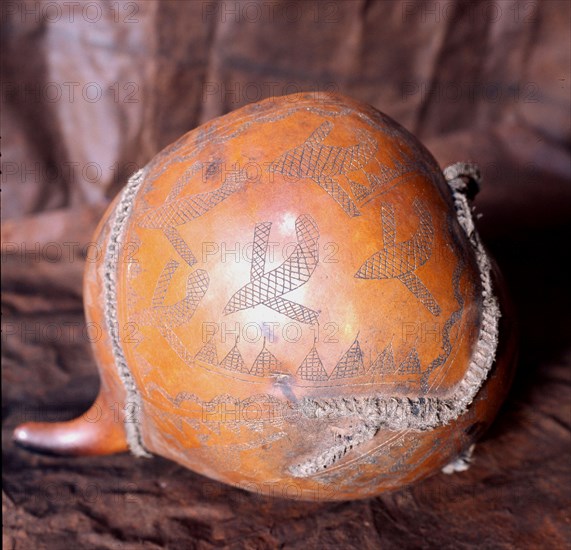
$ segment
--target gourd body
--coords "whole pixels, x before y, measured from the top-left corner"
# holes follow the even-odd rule
[[[103,380],[99,408],[120,408],[123,421],[113,423],[117,451],[127,443],[136,454],[159,454],[206,476],[256,492],[271,486],[271,493],[286,498],[335,500],[367,497],[417,481],[442,467],[468,448],[492,421],[506,393],[512,373],[514,343],[509,323],[501,326],[494,308],[496,331],[486,340],[490,314],[485,277],[489,274],[496,304],[506,320],[506,306],[496,268],[486,274],[473,241],[458,219],[458,203],[436,162],[411,134],[376,110],[343,97],[308,94],[268,100],[239,109],[187,134],[158,155],[134,177],[110,207],[96,234],[104,254],[87,268],[85,284],[87,319],[103,329],[94,347]]]

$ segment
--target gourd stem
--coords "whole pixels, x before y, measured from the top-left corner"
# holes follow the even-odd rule
[[[13,439],[20,446],[33,451],[48,454],[75,456],[104,455],[127,451],[128,447],[125,432],[123,415],[118,415],[117,407],[113,408],[105,392],[101,392],[90,409],[80,417],[69,421],[56,423],[34,422],[28,422],[19,426],[14,430]]]

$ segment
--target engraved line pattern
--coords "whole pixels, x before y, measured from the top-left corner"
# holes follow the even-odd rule
[[[362,207],[365,203],[364,201],[383,194],[393,187],[408,180],[410,176],[417,172],[422,172],[422,165],[403,151],[400,152],[405,159],[405,163],[401,160],[400,156],[396,156],[387,151],[387,155],[391,160],[392,166],[389,165],[376,159],[379,167],[379,175],[371,173],[366,173],[369,186],[360,185],[354,193]]]
[[[276,297],[267,301],[264,305],[290,318],[302,323],[312,325],[318,321],[318,312],[300,304],[280,297]]]
[[[363,200],[368,197],[372,190],[371,188],[356,181],[352,180],[348,178],[350,182],[351,189],[353,194],[359,203]],[[367,175],[368,177],[372,177],[368,174]]]
[[[392,188],[406,182],[417,172],[422,172],[422,168],[416,160],[406,157],[406,162],[403,162],[387,151],[386,154],[390,157],[393,167],[389,166],[374,156],[372,160],[377,164],[381,178],[376,174],[362,170],[366,177],[368,185],[353,180],[345,175],[346,179],[350,182],[352,192],[360,206],[364,206],[374,197],[384,194]]]
[[[271,227],[271,222],[265,222],[261,223],[258,223],[255,227],[252,256],[253,255],[251,267],[251,280],[261,279],[265,272],[265,260]]]
[[[394,354],[391,342],[377,357],[370,367],[368,373],[372,375],[381,375],[381,376],[393,374],[397,368],[395,363]]]
[[[262,350],[256,358],[250,370],[249,374],[256,376],[266,377],[279,368],[279,363],[276,357],[266,349],[266,342],[264,338],[264,342]]]
[[[325,145],[321,143],[327,138],[334,125],[329,121],[325,121],[311,134],[303,144],[287,151],[270,165],[270,172],[277,173],[290,177],[311,179],[326,191],[343,209],[350,216],[359,216],[360,212],[354,202],[336,180],[335,176],[344,176],[348,173],[363,169],[373,158],[377,150],[378,146],[372,135],[368,132],[360,130],[356,133],[360,143],[349,146],[339,146]]]
[[[357,338],[355,338],[354,342],[346,353],[342,357],[331,374],[329,379],[335,379],[351,377],[363,375],[365,374],[365,370],[363,360],[363,353]]]
[[[426,263],[431,256],[434,238],[434,229],[430,213],[418,198],[414,200],[413,207],[419,219],[419,227],[411,239],[396,244],[396,227],[394,209],[392,205],[385,203],[381,206],[381,220],[384,244],[384,248],[367,259],[356,273],[355,277],[363,279],[391,279],[395,278],[401,281],[412,294],[435,316],[439,316],[442,310],[430,292],[414,272],[418,268]]]
[[[460,290],[460,280],[466,264],[463,254],[460,252],[458,256],[458,263],[453,274],[453,290],[455,298],[458,304],[458,309],[454,311],[443,327],[442,349],[442,353],[430,363],[423,373],[421,380],[421,387],[422,393],[427,393],[429,389],[428,386],[429,377],[432,371],[443,365],[452,351],[452,344],[450,340],[450,333],[454,325],[458,322],[462,315],[464,308],[464,299]],[[448,230],[450,235],[458,250],[462,251],[461,243],[458,241],[458,237],[453,228],[452,218],[449,216],[447,219]]]
[[[179,265],[177,261],[172,259],[167,262],[160,275],[155,286],[152,299],[152,305],[153,309],[157,309],[163,305],[169,285]]]
[[[237,346],[238,342],[238,338],[237,337],[235,344],[221,362],[221,366],[226,369],[248,374],[248,370],[246,366],[242,356]]]
[[[199,360],[211,365],[216,366],[218,365],[218,356],[215,342],[213,336],[199,351],[195,356],[195,360]]]
[[[452,327],[460,318],[463,310],[464,299],[460,291],[460,280],[465,264],[464,260],[460,256],[452,278],[454,294],[457,300],[459,307],[446,322],[444,326],[442,346],[442,353],[425,368],[422,367],[415,344],[409,351],[404,359],[397,365],[391,340],[384,350],[369,365],[365,372],[361,367],[364,356],[360,351],[360,344],[358,340],[358,335],[348,351],[339,360],[333,373],[329,376],[318,353],[315,340],[307,356],[297,370],[297,377],[301,380],[312,382],[325,382],[329,380],[353,378],[363,376],[383,378],[388,375],[400,377],[414,375],[415,379],[420,375],[421,392],[425,394],[428,390],[427,384],[430,373],[442,365],[449,356],[452,350],[449,334]],[[268,376],[269,371],[262,369],[249,369],[244,366],[244,362],[238,348],[238,339],[235,345],[223,362],[217,366],[248,374],[257,372],[256,376]],[[212,338],[198,353],[195,357],[208,364],[217,365],[216,347]],[[388,227],[392,225],[390,221],[395,218],[388,213],[386,217]],[[451,221],[449,219],[449,229],[452,233]],[[264,230],[264,238],[270,233]],[[389,230],[389,240],[393,239]],[[277,358],[276,365],[280,365]],[[262,355],[261,360],[266,356]]]
[[[202,167],[202,163],[196,163],[179,178],[164,204],[158,208],[147,211],[141,216],[138,222],[140,228],[161,229],[174,248],[185,262],[191,267],[198,262],[186,243],[179,234],[176,227],[187,223],[206,213],[238,190],[242,189],[246,179],[246,173],[239,171],[229,172],[220,186],[214,190],[185,197],[178,198],[184,187],[190,180]]]
[[[310,351],[300,366],[297,371],[297,376],[304,380],[313,381],[326,381],[329,377],[318,354],[314,341],[314,344]]]
[[[271,223],[267,222],[256,225],[254,232],[254,242],[250,281],[233,295],[225,307],[224,313],[228,314],[262,304],[296,321],[307,324],[317,323],[318,313],[298,303],[286,299],[282,296],[298,288],[307,282],[313,273],[318,263],[318,245],[319,233],[317,225],[311,216],[303,215],[298,217],[295,224],[298,243],[293,251],[283,264],[271,271],[264,273],[266,253]]]
[[[186,243],[182,238],[175,227],[169,226],[164,229],[163,231],[168,240],[173,247],[179,254],[184,261],[191,267],[197,263],[197,260],[193,253]]]
[[[166,306],[164,305],[158,307],[155,311],[158,311],[162,319],[166,320],[169,326],[179,326],[190,321],[201,300],[207,291],[209,283],[209,277],[206,271],[200,269],[195,271],[188,276],[186,288],[186,296],[175,304]]]
[[[304,398],[301,405],[309,412],[315,411],[314,416],[330,415],[339,409],[354,415],[354,410],[358,410],[358,417],[374,423],[377,427],[397,431],[408,429],[427,430],[448,424],[465,413],[480,391],[494,363],[498,342],[498,329],[501,313],[497,299],[494,294],[491,279],[491,265],[473,224],[470,207],[457,178],[448,182],[453,195],[458,221],[469,239],[475,255],[481,282],[481,295],[483,302],[480,328],[477,341],[473,348],[466,373],[449,398],[431,397],[420,397],[413,399],[396,397],[354,398],[350,406],[343,400],[332,400]],[[307,477],[323,470],[323,453],[301,463],[293,464],[288,470],[297,477]],[[460,279],[455,277],[455,288]],[[462,258],[459,258],[458,266],[462,263]],[[378,431],[373,431],[371,439]]]
[[[421,373],[421,367],[420,362],[417,351],[415,347],[413,347],[408,354],[399,367],[398,373],[402,375],[403,374],[409,375],[410,374],[417,375]]]
[[[244,108],[244,115],[237,120],[228,121],[224,124],[219,120],[213,122],[207,128],[201,127],[196,130],[196,137],[189,145],[184,138],[179,139],[174,145],[158,153],[151,161],[147,167],[148,173],[155,171],[152,177],[147,178],[143,186],[142,201],[146,204],[145,195],[154,188],[154,184],[168,169],[174,165],[191,161],[208,146],[219,146],[239,136],[248,130],[253,125],[272,123],[285,119],[301,111],[305,113],[310,112],[316,115],[335,118],[350,114],[352,109],[338,101],[331,99],[323,100],[320,107],[313,105],[311,98],[302,99],[293,106],[283,112],[275,112],[270,101],[266,105],[253,104]],[[242,123],[235,129],[237,121]]]
[[[204,165],[202,162],[196,162],[190,167],[186,170],[182,176],[178,178],[173,187],[168,194],[165,200],[165,204],[175,200],[182,191],[185,185],[187,185],[194,176],[206,167]],[[207,170],[211,168],[209,163]]]
[[[374,199],[396,186],[406,182],[416,173],[422,175],[435,183],[442,181],[442,173],[439,166],[425,148],[407,132],[402,133],[402,128],[399,127],[387,116],[377,111],[368,113],[360,112],[354,114],[373,130],[380,131],[389,138],[396,148],[396,156],[389,151],[386,152],[392,160],[393,169],[387,165],[386,170],[380,170],[387,180],[382,182],[382,186],[377,193],[372,193],[367,202]]]
[[[139,223],[140,227],[151,228],[162,228],[181,225],[193,220],[204,214],[238,190],[241,189],[246,180],[246,175],[244,172],[234,171],[227,174],[225,180],[219,187],[214,190],[185,197],[170,200],[161,206],[145,214]],[[182,178],[186,179],[183,174]]]
[[[158,328],[161,334],[169,344],[172,349],[185,364],[189,365],[193,365],[193,359],[186,347],[183,343],[178,337],[175,332],[168,327],[164,325],[159,325]]]
[[[134,319],[143,325],[158,325],[172,327],[176,327],[189,322],[209,287],[209,277],[206,271],[200,269],[193,272],[187,278],[185,297],[174,304],[164,306],[167,290],[179,265],[178,261],[170,260],[166,264],[158,278],[154,291],[150,308],[144,310],[138,314],[134,314]]]

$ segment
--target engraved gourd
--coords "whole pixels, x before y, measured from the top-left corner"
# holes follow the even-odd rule
[[[93,344],[102,382],[99,397],[87,415],[65,424],[28,423],[16,429],[15,440],[28,448],[66,454],[102,454],[129,450],[139,457],[164,456],[208,477],[251,490],[270,483],[276,495],[290,498],[334,500],[368,497],[418,481],[446,465],[471,446],[492,421],[510,385],[515,355],[514,335],[500,279],[475,230],[467,196],[478,175],[472,165],[453,165],[444,175],[431,155],[409,132],[373,108],[339,95],[307,94],[270,99],[250,105],[196,128],[165,149],[134,175],[109,208],[95,235],[106,254],[86,267],[85,304],[87,320],[100,326],[105,336]]]

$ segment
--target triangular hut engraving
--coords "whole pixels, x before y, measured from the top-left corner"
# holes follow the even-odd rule
[[[276,357],[270,352],[266,348],[264,338],[264,342],[262,350],[255,360],[250,370],[249,374],[256,376],[269,376],[273,372],[277,370],[279,366],[279,363]]]
[[[396,369],[396,366],[394,358],[394,354],[392,346],[392,343],[389,343],[383,351],[379,354],[375,360],[371,365],[369,370],[369,374],[374,375],[380,375],[382,376],[394,373]]]
[[[247,373],[248,371],[245,366],[245,364],[241,354],[237,347],[238,339],[237,337],[235,344],[222,361],[220,365],[224,368],[229,370]]]
[[[298,369],[297,374],[301,379],[311,381],[325,381],[329,378],[320,358],[314,343],[310,351]]]
[[[400,365],[398,371],[399,374],[405,375],[412,374],[416,375],[421,373],[421,367],[420,362],[417,351],[414,346],[409,353]]]
[[[217,354],[216,345],[212,337],[198,352],[195,357],[195,359],[214,366],[218,365],[218,358]]]
[[[365,374],[365,370],[363,360],[363,353],[357,338],[356,338],[349,349],[338,362],[329,379],[337,379],[357,376]]]

